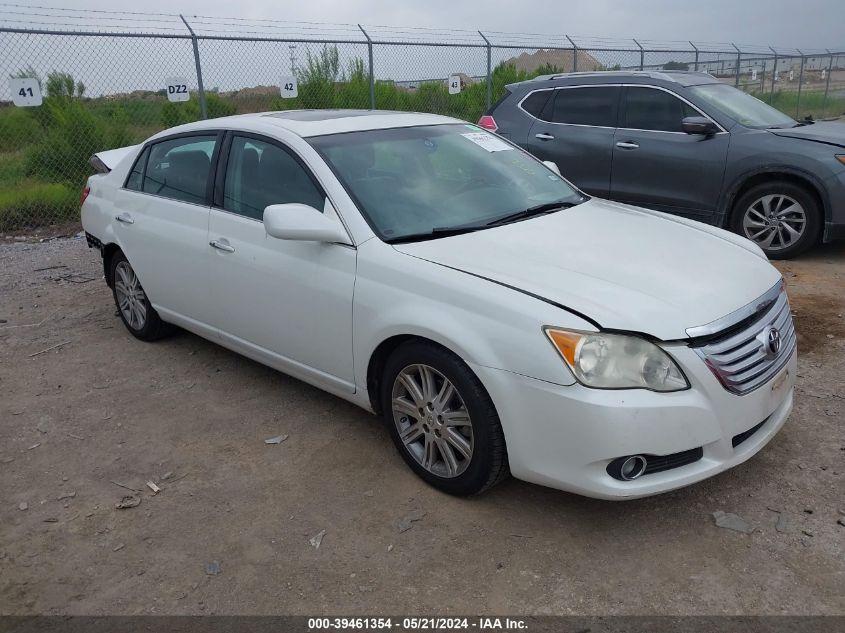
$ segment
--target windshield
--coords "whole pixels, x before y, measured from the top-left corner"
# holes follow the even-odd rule
[[[328,163],[356,202],[375,232],[386,242],[419,236],[437,237],[469,227],[475,230],[515,214],[528,218],[534,212],[547,212],[584,201],[585,197],[540,162],[511,145],[473,125],[450,124],[366,131],[315,137],[308,140]]]
[[[746,127],[758,129],[792,127],[797,125],[796,121],[784,114],[754,97],[731,86],[724,84],[708,84],[691,87],[690,91],[705,102]]]

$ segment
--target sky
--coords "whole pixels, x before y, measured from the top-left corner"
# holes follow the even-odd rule
[[[260,19],[270,18],[283,20],[501,31],[528,33],[550,33],[600,37],[737,43],[788,47],[845,49],[845,0],[699,0],[695,2],[671,0],[520,0],[507,2],[500,0],[311,0],[304,1],[242,0],[236,3],[215,3],[208,0],[146,0],[142,3],[132,0],[12,0],[23,4],[44,6],[213,15]]]

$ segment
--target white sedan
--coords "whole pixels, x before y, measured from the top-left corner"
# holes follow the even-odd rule
[[[717,228],[584,195],[547,165],[499,137],[459,120],[426,114],[342,110],[272,112],[201,121],[161,132],[141,145],[101,153],[92,160],[103,173],[91,177],[83,194],[82,221],[90,244],[102,253],[106,278],[127,329],[148,342],[179,326],[381,415],[406,463],[425,481],[452,494],[474,494],[489,488],[507,475],[597,498],[636,498],[682,487],[730,468],[754,455],[779,431],[792,409],[797,342],[781,277],[754,243]]]

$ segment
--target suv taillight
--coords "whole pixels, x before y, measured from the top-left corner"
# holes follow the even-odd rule
[[[479,119],[478,124],[479,126],[487,130],[493,132],[497,132],[498,127],[492,115],[484,115]]]
[[[80,206],[82,206],[87,198],[90,192],[90,186],[85,186],[80,195]]]

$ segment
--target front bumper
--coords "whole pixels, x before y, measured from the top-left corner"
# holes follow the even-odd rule
[[[516,478],[592,497],[606,499],[630,499],[657,494],[695,483],[744,462],[765,446],[784,424],[792,409],[794,383],[797,369],[797,353],[793,353],[786,365],[772,380],[746,395],[734,395],[724,389],[694,351],[684,345],[668,349],[687,375],[692,387],[682,392],[660,393],[643,390],[596,390],[577,385],[562,386],[501,370],[472,365],[497,407],[505,435],[511,472]],[[701,447],[703,457],[689,464],[645,475],[632,481],[620,481],[608,475],[607,466],[612,460],[629,454],[670,455]],[[758,425],[758,429],[736,446],[736,437]]]

